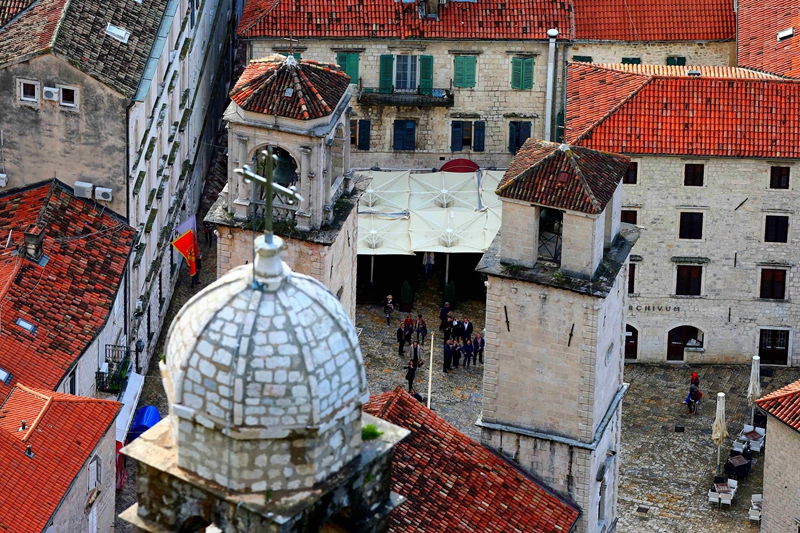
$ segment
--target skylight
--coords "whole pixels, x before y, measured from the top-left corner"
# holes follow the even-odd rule
[[[7,385],[10,383],[12,376],[9,372],[4,370],[0,367],[0,382]]]
[[[34,325],[27,321],[21,318],[17,318],[16,322],[15,323],[20,327],[32,333],[35,333],[37,328]]]
[[[130,36],[130,32],[120,27],[108,23],[105,29],[105,33],[115,39],[123,43],[127,43]]]
[[[284,97],[285,97],[289,98],[293,96],[293,92],[294,92],[293,88],[289,87],[285,89]]]
[[[794,36],[794,29],[790,27],[788,29],[781,31],[777,33],[777,38],[778,42],[785,40]]]

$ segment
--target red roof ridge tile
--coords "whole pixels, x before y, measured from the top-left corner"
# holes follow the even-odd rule
[[[760,398],[755,402],[758,403],[766,402],[783,398],[790,396],[796,395],[800,395],[800,381],[797,381]]]

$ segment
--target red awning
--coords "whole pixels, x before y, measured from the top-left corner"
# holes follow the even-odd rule
[[[461,158],[449,161],[442,166],[440,171],[445,172],[460,172],[464,173],[477,171],[481,167],[473,161]]]

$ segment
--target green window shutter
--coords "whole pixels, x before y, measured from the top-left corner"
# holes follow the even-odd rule
[[[592,56],[582,56],[576,55],[572,57],[573,62],[580,62],[591,63],[593,60]]]
[[[667,57],[667,62],[665,63],[669,66],[685,66],[686,64],[686,58],[684,57]]]
[[[629,64],[636,65],[641,64],[641,58],[629,57],[628,58],[624,57],[623,57],[621,61],[622,64]]]
[[[301,53],[293,53],[293,57],[297,60],[301,60]],[[286,52],[280,52],[280,56],[281,55],[285,57],[288,57],[289,54]]]
[[[433,56],[420,56],[419,63],[419,70],[420,74],[419,89],[421,94],[426,95],[431,95],[433,90]]]
[[[534,58],[526,58],[523,62],[522,89],[531,89],[533,86],[533,82]]]
[[[476,56],[464,56],[464,77],[465,87],[475,87],[476,83]]]
[[[464,59],[464,56],[456,56],[454,59],[454,87],[465,87]]]
[[[347,72],[351,79],[351,83],[358,83],[359,75],[359,55],[356,53],[348,54],[347,65]]]
[[[512,89],[522,89],[522,79],[523,63],[523,59],[515,57],[512,60],[512,76],[511,85]]]
[[[394,56],[390,54],[380,56],[380,74],[379,93],[384,94],[391,94],[393,91],[393,80]]]
[[[347,69],[348,54],[344,53],[337,53],[337,63],[340,67],[341,68],[346,71]]]

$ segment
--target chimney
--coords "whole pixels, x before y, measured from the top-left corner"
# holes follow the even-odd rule
[[[21,423],[21,428],[20,426],[19,431],[25,431],[26,429],[26,422],[24,419]]]
[[[25,256],[29,259],[38,262],[43,253],[43,242],[45,235],[45,225],[31,224],[26,227],[24,234]]]
[[[27,457],[32,458],[34,457],[34,454],[31,449],[31,445],[29,445],[26,447],[26,451],[24,453]]]

